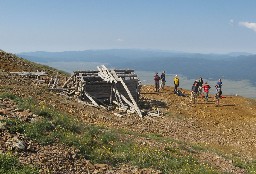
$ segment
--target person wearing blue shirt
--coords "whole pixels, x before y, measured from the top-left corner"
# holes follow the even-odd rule
[[[166,82],[165,71],[163,71],[160,77],[161,79],[161,83],[160,88],[163,89],[164,89],[165,83]]]
[[[221,90],[222,87],[222,82],[220,78],[217,83],[217,84]]]

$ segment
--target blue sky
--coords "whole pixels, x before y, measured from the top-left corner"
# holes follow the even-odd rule
[[[70,51],[96,49],[131,48],[148,49],[154,49],[191,52],[210,53],[247,52],[256,53],[256,0],[0,0],[0,49],[9,52],[15,53],[31,51]]]

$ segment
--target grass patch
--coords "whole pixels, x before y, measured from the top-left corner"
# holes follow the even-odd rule
[[[6,123],[6,127],[7,127],[10,133],[16,133],[16,132],[20,133],[24,133],[23,123],[19,120],[14,118],[10,118],[12,119],[7,119],[1,120],[1,122],[5,122]]]
[[[40,120],[32,124],[27,124],[29,123],[24,124],[23,127],[25,135],[39,142],[40,143],[45,145],[54,143],[55,141],[55,137],[52,136],[54,129],[55,129],[53,124],[50,121],[46,120]]]
[[[18,160],[18,159],[14,157],[9,154],[1,154],[0,152],[0,173],[3,174],[35,174],[39,174],[39,171],[36,169],[32,167],[26,165],[22,165]]]
[[[7,99],[15,100],[18,98],[16,96],[10,93],[4,92],[6,93],[0,93],[0,98],[4,99],[8,98]]]
[[[248,162],[244,160],[242,160],[238,158],[233,158],[232,160],[234,164],[234,166],[241,168],[246,170],[248,174],[256,174],[256,161],[254,160],[255,161],[250,161]]]
[[[256,160],[252,161],[246,164],[246,170],[247,170],[249,174],[256,174],[256,161],[254,161]]]

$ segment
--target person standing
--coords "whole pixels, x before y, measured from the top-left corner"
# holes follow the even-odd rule
[[[179,79],[178,75],[175,75],[173,82],[174,80],[174,93],[177,93],[179,85]]]
[[[223,86],[222,81],[220,78],[217,83],[217,84],[221,91],[222,88],[222,84]]]
[[[202,87],[204,89],[205,97],[205,101],[209,102],[208,101],[209,89],[211,88],[209,84],[206,82],[205,81],[205,85],[204,83]]]
[[[204,83],[202,77],[200,77],[198,81],[199,91],[198,89],[200,95],[201,93],[202,95],[202,87]]]
[[[197,91],[197,95],[199,95],[199,80],[196,79],[193,84],[193,86],[196,85]]]
[[[199,86],[197,81],[195,81],[192,86],[191,91],[191,103],[192,101],[195,105],[196,101],[196,98],[197,100]]]
[[[216,101],[216,106],[219,106],[222,93],[221,87],[217,84],[215,85],[216,91],[215,97]]]
[[[159,82],[160,78],[157,72],[154,77],[155,85],[155,92],[159,92]]]
[[[163,89],[164,91],[165,81],[166,83],[165,71],[163,71],[160,77],[161,78],[161,82],[160,89]]]

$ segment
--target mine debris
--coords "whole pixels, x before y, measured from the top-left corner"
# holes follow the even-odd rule
[[[30,78],[35,79],[36,83],[37,84],[46,83],[48,80],[48,75],[45,71],[41,71],[31,72],[21,71],[23,72],[10,72],[11,75],[18,75],[18,76]]]
[[[53,89],[56,88],[57,88],[59,81],[58,72],[57,75],[53,77],[54,76],[51,76],[48,83],[48,87]]]
[[[43,71],[29,72],[21,71],[23,72],[10,72],[10,74],[15,74],[20,76],[35,77],[35,78],[43,76],[47,76],[47,73]]]
[[[74,71],[70,78],[66,81],[62,87],[63,91],[65,91],[68,95],[73,96],[77,96],[81,100],[87,102],[96,106],[103,106],[108,108],[114,104],[121,110],[126,111],[130,113],[137,113],[142,118],[142,114],[137,104],[139,99],[140,91],[140,82],[137,76],[134,72],[134,70],[111,70],[107,69],[104,65],[97,67],[99,71]]]

